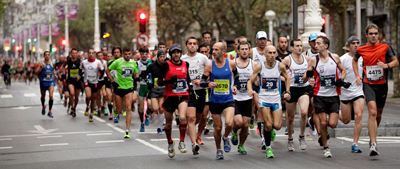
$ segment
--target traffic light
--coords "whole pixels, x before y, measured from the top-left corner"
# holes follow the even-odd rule
[[[64,38],[61,43],[62,43],[63,47],[64,46],[68,43],[67,42]]]
[[[141,33],[145,33],[146,31],[147,15],[148,14],[144,12],[140,12],[139,15],[139,28]]]
[[[323,17],[322,20],[323,23],[321,31],[322,32],[326,33],[325,32],[326,20],[327,19]]]
[[[101,28],[100,32],[101,30],[101,35],[103,38],[104,39],[109,37],[111,35],[107,32],[106,27],[106,23],[105,22],[101,22]]]

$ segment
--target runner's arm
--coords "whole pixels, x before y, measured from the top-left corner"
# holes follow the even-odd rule
[[[341,71],[341,79],[345,79],[347,72],[342,63],[339,56],[336,54],[332,54],[332,55],[335,60],[337,64],[338,69]]]
[[[164,62],[161,67],[160,70],[158,80],[158,86],[164,86],[171,83],[170,82],[170,81],[165,79],[166,73],[168,72],[169,68],[169,66],[167,62]]]
[[[310,79],[309,78],[313,76],[314,67],[316,63],[316,57],[312,57],[314,58],[311,58],[308,64],[308,66],[307,70],[303,76],[303,81],[306,82]]]
[[[290,100],[291,93],[290,92],[290,78],[287,73],[286,68],[287,67],[283,64],[279,64],[279,69],[281,74],[285,79],[286,90],[284,96],[284,97],[286,100]]]
[[[247,87],[248,95],[251,96],[255,93],[252,89],[252,85],[257,78],[259,73],[260,73],[261,69],[261,64],[257,64],[250,79],[247,83]]]
[[[201,78],[200,82],[200,86],[203,87],[209,87],[208,77],[211,76],[212,67],[212,63],[210,62],[208,63],[207,64],[204,69],[204,72]]]

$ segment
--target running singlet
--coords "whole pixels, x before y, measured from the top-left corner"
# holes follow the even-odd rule
[[[118,84],[118,89],[130,89],[134,87],[133,84],[133,79],[132,77],[134,73],[138,73],[138,68],[136,64],[137,63],[132,60],[126,61],[122,58],[118,58],[120,59],[116,59],[109,67],[109,70],[116,70],[117,74]]]
[[[93,63],[92,61],[91,63],[88,59],[83,61],[82,60],[81,69],[83,69],[85,71],[84,78],[84,82],[87,82],[91,84],[96,84],[98,83],[99,75],[98,65],[100,65],[101,70],[105,70],[104,69],[103,65],[100,60],[94,59]]]
[[[217,86],[213,89],[211,89],[211,93],[209,102],[217,103],[221,104],[233,101],[232,88],[232,84],[233,78],[231,70],[229,64],[229,60],[225,58],[225,64],[222,68],[218,68],[215,63],[215,61],[212,61],[212,71],[210,79],[211,82],[213,82],[217,83]]]
[[[336,80],[339,79],[338,76],[337,64],[336,63],[332,57],[330,53],[329,52],[329,57],[327,62],[325,63],[321,61],[319,55],[316,56],[316,66],[314,71],[315,83],[314,91],[314,95],[319,96],[326,96],[324,97],[331,96],[336,96],[340,95],[341,91],[339,87],[338,89],[335,85]]]
[[[259,98],[259,102],[261,103],[265,102],[266,103],[281,103],[281,80],[280,78],[281,74],[279,68],[279,61],[275,61],[275,65],[271,68],[267,68],[264,61],[261,64],[261,69],[259,75],[260,85]]]
[[[105,77],[106,79],[107,75],[105,72],[101,78],[100,75],[101,75],[99,71],[98,73],[99,77],[98,80],[99,81],[103,81]],[[107,61],[103,60],[101,61],[105,71],[106,68],[107,70]]]
[[[252,52],[253,56],[253,60],[256,62],[260,64],[261,63],[266,61],[266,59],[265,55],[260,55],[259,52],[258,52],[256,47],[251,50],[253,50]]]
[[[143,72],[145,72],[147,68],[152,62],[150,59],[145,60],[145,61],[141,59],[140,58],[137,62],[138,70],[139,75]],[[150,79],[148,77],[144,79],[143,78],[139,76],[140,77],[140,79],[139,84],[142,85],[146,85],[146,79]]]
[[[356,84],[356,77],[354,73],[353,67],[352,65],[353,57],[347,53],[340,57],[341,61],[341,62],[346,70],[346,76],[344,80],[344,81],[349,82],[351,82],[351,86],[347,89],[343,87],[342,86],[341,91],[340,100],[346,100],[344,101],[351,100],[356,97],[365,95],[364,94],[363,89],[363,85],[360,85],[360,86]],[[359,75],[361,78],[362,74],[362,65],[363,59],[361,58],[359,58],[357,65],[358,65]]]
[[[41,85],[46,87],[55,85],[54,80],[53,69],[53,65],[51,64],[46,64],[43,62],[44,67],[43,68],[40,74],[40,83]]]
[[[253,72],[253,70],[252,59],[249,59],[249,61],[246,67],[242,68],[238,67],[237,63],[237,59],[235,59],[237,69],[239,76],[239,81],[237,85],[237,94],[235,95],[233,95],[234,100],[241,101],[252,99],[252,96],[248,96],[247,86],[247,82],[248,82]]]
[[[168,66],[168,70],[165,75],[165,80],[170,80],[171,76],[177,75],[177,80],[178,81],[173,84],[167,84],[165,87],[165,96],[180,96],[189,95],[187,89],[188,91],[188,81],[187,83],[188,75],[188,67],[190,64],[182,60],[180,65],[176,65],[171,62],[169,60],[165,62]]]
[[[304,87],[308,85],[309,85],[309,81],[305,82],[303,80],[303,76],[306,71],[307,71],[308,63],[305,56],[303,55],[302,54],[303,62],[300,64],[296,63],[292,56],[293,55],[289,55],[290,59],[290,64],[289,69],[287,69],[288,76],[291,78],[290,81],[290,86],[293,87]]]
[[[74,61],[69,57],[68,56],[67,63],[69,69],[68,70],[68,78],[71,79],[77,79],[77,78],[80,74],[81,69],[80,68],[80,58],[78,58]]]
[[[204,69],[206,65],[210,62],[208,58],[204,55],[200,53],[198,53],[194,56],[189,56],[186,54],[183,56],[182,56],[181,60],[188,62],[190,66],[189,67],[189,73],[191,80],[199,79],[197,80],[199,80],[204,72]],[[205,88],[195,85],[193,87],[194,90],[204,89]]]
[[[316,56],[319,54],[317,53],[313,53],[311,49],[309,49],[306,51],[306,55],[311,58]]]
[[[368,83],[373,85],[376,84],[384,84],[388,81],[387,80],[388,69],[384,69],[377,65],[378,61],[379,60],[385,64],[390,62],[391,61],[391,57],[395,57],[395,53],[392,47],[387,42],[378,40],[378,41],[375,46],[370,46],[368,43],[364,44],[357,48],[357,50],[355,53],[355,57],[359,58],[363,56],[363,72],[364,83]]]

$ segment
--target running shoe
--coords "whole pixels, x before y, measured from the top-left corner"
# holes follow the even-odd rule
[[[145,131],[145,127],[143,123],[142,125],[141,123],[140,132],[144,132]]]
[[[118,114],[116,111],[115,107],[113,110],[113,115],[115,118]]]
[[[221,150],[217,150],[216,155],[216,159],[224,159],[223,151]]]
[[[288,130],[286,126],[285,131],[285,135],[288,135]]]
[[[274,151],[272,148],[270,148],[266,150],[266,157],[269,158],[274,158],[273,150]]]
[[[324,150],[324,157],[328,158],[332,158],[332,155],[329,148],[328,148]]]
[[[106,109],[104,109],[104,116],[108,116],[108,110]]]
[[[113,113],[110,113],[109,120],[113,120]]]
[[[76,110],[75,109],[71,109],[71,113],[70,113],[72,117],[76,117],[76,111],[75,113]]]
[[[118,123],[119,121],[120,116],[118,115],[117,114],[114,118],[114,123]]]
[[[89,114],[89,108],[87,106],[84,113],[85,116],[88,116]]]
[[[307,148],[306,144],[305,137],[301,137],[303,138],[299,137],[299,143],[300,145],[299,146],[301,150],[305,150]]]
[[[171,159],[172,158],[175,156],[175,151],[174,147],[175,143],[175,140],[173,140],[173,143],[169,144],[168,145],[168,155]]]
[[[210,130],[206,128],[205,127],[204,134],[207,135],[208,134]]]
[[[362,153],[362,151],[359,147],[357,143],[353,143],[351,148],[351,152],[356,153]]]
[[[379,155],[379,154],[376,143],[371,143],[370,150],[370,156],[375,156]]]
[[[214,124],[213,123],[213,118],[210,116],[208,116],[207,121],[208,125]]]
[[[253,129],[255,124],[255,122],[254,121],[256,120],[254,120],[255,116],[252,116],[249,124],[250,129]]]
[[[224,145],[224,151],[228,153],[229,151],[230,153],[231,147],[231,146],[228,138],[225,138],[227,139],[222,138]]]
[[[125,138],[130,138],[130,132],[128,131],[126,131],[124,137]]]
[[[295,151],[294,144],[293,140],[288,140],[287,146],[287,150],[290,151]]]
[[[91,113],[89,116],[89,122],[93,122],[93,115]]]
[[[309,130],[310,134],[315,136],[316,135],[318,134],[315,126],[313,121],[311,117],[309,118],[308,119],[307,123],[309,126]]]
[[[123,117],[126,117],[126,112],[127,111],[123,110]]]
[[[60,95],[60,100],[64,99],[63,98],[63,95],[61,93]]]
[[[262,139],[261,137],[261,142],[262,148],[261,146],[262,150],[266,150],[266,145],[264,137]]]
[[[179,142],[178,149],[180,152],[181,153],[187,153],[186,146],[184,142]]]
[[[52,112],[48,112],[48,117],[53,118],[54,118]]]
[[[45,115],[46,113],[46,105],[44,105],[42,109],[42,115]]]
[[[99,116],[100,118],[101,114],[102,113],[97,113],[99,112],[95,109],[93,110],[93,114]]]
[[[247,152],[243,145],[239,145],[238,148],[238,152],[243,155],[246,155],[247,153]]]
[[[234,133],[232,130],[231,134],[232,132],[231,137],[231,141],[233,145],[238,145],[238,133]]]
[[[196,139],[196,143],[200,145],[204,145],[204,143],[201,138],[201,136],[198,136]]]
[[[276,134],[275,129],[272,129],[271,132],[271,141],[274,141],[276,136]]]
[[[145,125],[148,126],[149,126],[150,121],[149,120],[149,115],[146,115],[145,118]]]
[[[192,144],[192,149],[193,155],[197,155],[200,153],[198,152],[200,148],[198,144],[197,143],[193,143],[195,144]]]
[[[160,129],[162,128],[157,128],[157,132],[159,135],[163,134],[162,130]]]

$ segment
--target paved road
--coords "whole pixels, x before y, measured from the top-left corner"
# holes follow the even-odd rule
[[[225,160],[219,161],[215,159],[215,147],[212,132],[202,137],[206,145],[201,147],[199,156],[193,156],[191,152],[184,154],[177,153],[176,158],[170,159],[167,155],[167,145],[165,135],[156,135],[156,123],[151,123],[143,134],[139,132],[139,120],[135,111],[133,116],[131,139],[123,139],[125,124],[122,117],[121,123],[115,124],[106,117],[96,118],[93,123],[89,123],[87,117],[83,115],[84,103],[78,105],[78,114],[76,118],[66,115],[66,109],[62,105],[58,95],[55,95],[55,106],[53,107],[54,119],[41,115],[39,87],[35,85],[26,86],[21,83],[13,83],[11,90],[5,90],[4,86],[0,86],[0,115],[4,118],[0,118],[0,168],[123,168],[212,168],[324,168],[398,168],[400,161],[398,157],[398,151],[400,147],[400,137],[378,137],[380,156],[376,157],[369,157],[368,148],[369,139],[365,137],[361,138],[360,145],[364,152],[360,154],[350,154],[351,138],[346,137],[332,138],[329,143],[333,156],[332,160],[323,158],[323,151],[316,141],[316,136],[306,136],[308,149],[303,151],[298,148],[298,141],[295,140],[296,152],[286,152],[286,145],[287,137],[283,134],[284,130],[278,131],[277,139],[272,144],[276,158],[272,159],[265,158],[265,152],[261,151],[260,139],[255,130],[251,130],[249,138],[245,145],[249,155],[240,155],[236,152],[237,147],[233,145],[231,153],[225,153]],[[177,126],[173,125],[173,138],[180,138]],[[396,105],[390,105],[393,112],[400,107]],[[188,148],[190,144],[188,136],[185,141]],[[295,137],[300,129],[295,128]]]

